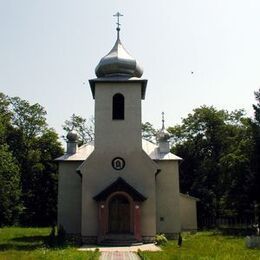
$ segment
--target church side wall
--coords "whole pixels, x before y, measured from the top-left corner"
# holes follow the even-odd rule
[[[188,197],[185,195],[180,194],[180,200],[181,218],[181,226],[182,230],[186,231],[189,230],[197,230],[197,215],[196,200]]]
[[[158,164],[161,171],[156,178],[156,199],[157,211],[156,215],[157,229],[157,233],[163,233],[169,236],[169,237],[174,236],[181,230],[180,213],[180,206],[179,183],[179,178],[178,161],[170,161],[163,160],[165,161],[156,161]]]
[[[59,162],[59,167],[58,198],[58,225],[62,225],[68,234],[81,234],[81,178],[76,172],[76,170],[82,162],[74,162],[68,161],[70,162]]]

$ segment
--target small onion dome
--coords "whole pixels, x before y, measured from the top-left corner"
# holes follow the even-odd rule
[[[98,78],[107,77],[119,76],[124,77],[136,77],[140,78],[143,74],[143,70],[136,60],[132,57],[130,55],[124,47],[121,42],[119,37],[118,35],[117,41],[116,41],[114,46],[110,52],[105,56],[101,59],[95,70],[96,75]]]
[[[166,129],[162,128],[162,129],[158,131],[157,136],[157,140],[160,141],[167,141],[169,140],[171,136],[170,134]]]
[[[70,131],[69,131],[66,137],[67,137],[68,142],[77,142],[78,138],[78,135],[76,131],[72,130]]]

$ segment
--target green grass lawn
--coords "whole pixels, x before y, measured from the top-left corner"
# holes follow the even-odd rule
[[[187,234],[183,234],[183,243],[181,248],[178,248],[177,241],[169,241],[166,246],[162,246],[163,252],[139,252],[140,257],[145,260],[149,259],[153,260],[168,259],[204,259],[202,260],[211,259],[217,259],[221,260],[234,259],[234,260],[241,259],[253,260],[254,259],[260,259],[260,249],[249,249],[245,247],[244,237],[223,236],[223,235],[211,232],[199,232],[193,235]]]
[[[193,235],[187,234],[183,234],[183,244],[181,248],[177,248],[177,241],[169,241],[167,245],[162,246],[163,251],[159,252],[140,252],[139,254],[142,259],[160,260],[161,259],[217,259],[221,260],[232,259],[246,259],[250,260],[256,259],[260,259],[260,249],[247,249],[245,246],[243,237],[222,236],[224,235],[211,232],[199,232]],[[78,248],[71,245],[60,248],[49,248],[43,243],[50,232],[50,228],[35,228],[7,227],[5,228],[0,228],[0,259],[6,259],[11,260],[20,259],[24,260],[37,259],[98,259],[100,252],[81,252],[76,249]]]
[[[0,228],[0,259],[14,260],[17,259],[27,260],[34,259],[94,259],[98,259],[100,252],[81,252],[77,250],[77,247],[70,246],[66,246],[61,248],[49,248],[45,246],[44,242],[46,238],[50,233],[50,228],[32,228],[10,227]]]

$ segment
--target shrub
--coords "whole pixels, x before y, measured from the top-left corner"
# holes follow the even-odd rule
[[[58,245],[62,245],[61,246],[65,244],[66,240],[66,232],[62,225],[59,225],[58,230],[57,239]]]
[[[155,238],[155,241],[157,245],[165,245],[168,241],[165,235],[163,234],[157,234]]]
[[[56,241],[55,230],[55,226],[52,226],[51,232],[50,233],[46,240],[46,242],[47,246],[52,247],[56,246]]]

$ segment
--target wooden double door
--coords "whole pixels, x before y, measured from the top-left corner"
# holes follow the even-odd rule
[[[130,212],[131,208],[130,207],[130,203],[126,196],[119,194],[120,195],[115,195],[109,202],[109,213],[108,224],[109,232],[112,233],[117,234],[130,233]]]

